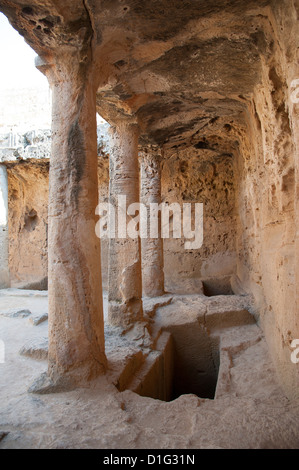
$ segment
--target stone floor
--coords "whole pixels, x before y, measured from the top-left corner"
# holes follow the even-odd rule
[[[5,342],[5,363],[0,363],[0,449],[37,448],[157,449],[232,448],[299,448],[299,403],[289,401],[279,386],[263,334],[248,313],[244,312],[244,299],[236,296],[224,296],[209,298],[202,296],[166,296],[153,301],[145,300],[144,306],[151,324],[151,331],[154,336],[160,328],[199,321],[220,338],[220,369],[215,399],[204,399],[192,394],[183,395],[173,401],[167,402],[140,396],[130,390],[119,392],[115,386],[119,374],[126,363],[126,358],[140,350],[146,352],[149,348],[149,338],[136,330],[121,336],[119,330],[106,326],[106,348],[109,365],[108,373],[85,388],[73,391],[48,395],[29,394],[28,389],[36,377],[47,369],[47,292],[9,289],[0,291],[0,339]]]

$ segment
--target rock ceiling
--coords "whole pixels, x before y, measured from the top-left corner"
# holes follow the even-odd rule
[[[98,112],[112,124],[120,118],[128,117],[139,122],[144,140],[148,142],[175,147],[187,142],[193,145],[206,146],[204,136],[218,134],[224,130],[228,137],[233,124],[242,122],[247,101],[260,78],[262,60],[270,56],[272,48],[269,0],[84,0],[47,0],[42,2],[37,0],[0,0],[0,9],[36,52],[41,56],[56,57],[63,50],[73,51],[80,49],[86,54],[91,53],[96,66],[98,83],[97,102]]]

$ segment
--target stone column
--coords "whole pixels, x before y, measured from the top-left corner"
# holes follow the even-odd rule
[[[95,212],[98,202],[96,111],[96,88],[90,64],[79,63],[78,57],[60,57],[60,63],[53,66],[46,72],[52,87],[52,152],[50,166],[48,256],[49,260],[49,335],[48,374],[53,384],[71,386],[90,380],[105,371],[106,361],[104,346],[104,335],[101,272],[100,239],[95,234],[96,217]]]
[[[148,297],[156,297],[164,294],[164,284],[163,241],[161,237],[161,226],[159,229],[157,238],[150,238],[150,203],[161,204],[161,150],[153,147],[140,151],[140,173],[141,177],[140,200],[147,208],[147,228],[148,238],[141,238],[142,268],[142,274],[143,296]]]
[[[289,106],[291,122],[293,134],[295,156],[294,154],[295,174],[294,201],[295,217],[294,223],[295,227],[295,258],[294,262],[295,270],[295,297],[294,308],[295,330],[293,333],[295,338],[298,338],[299,332],[299,321],[298,317],[299,307],[299,265],[298,261],[299,251],[299,157],[298,159],[299,153],[299,70],[298,66],[294,64],[295,65],[293,73],[294,80],[290,80],[290,88],[289,86],[290,95]]]
[[[10,287],[9,262],[9,242],[8,219],[8,187],[7,170],[5,165],[0,164],[0,288],[6,288]]]
[[[108,292],[108,316],[110,324],[126,328],[138,321],[142,321],[143,317],[142,302],[142,291],[141,270],[140,237],[131,238],[128,233],[128,225],[133,218],[127,214],[126,208],[135,203],[139,203],[139,177],[138,154],[138,139],[139,133],[138,126],[133,123],[119,122],[116,127],[111,129],[110,176],[110,184],[109,189],[110,203],[116,210],[115,238],[110,238],[109,243]],[[114,214],[110,213],[110,228],[113,221]],[[126,207],[121,207],[126,201]]]

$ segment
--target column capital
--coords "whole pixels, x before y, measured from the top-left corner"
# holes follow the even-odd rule
[[[127,116],[127,117],[120,118],[114,121],[110,126],[109,132],[112,136],[115,132],[117,132],[126,128],[132,128],[137,132],[139,133],[140,127],[139,129],[139,125],[134,117]]]
[[[88,88],[91,86],[95,94],[97,90],[97,74],[95,65],[90,51],[83,49],[75,49],[71,47],[61,47],[59,53],[51,54],[53,53],[37,56],[35,59],[35,67],[47,77],[49,84],[51,88],[65,84],[69,86],[70,82],[73,89],[74,95],[77,93],[77,89],[85,88],[88,82]]]
[[[46,76],[47,76],[47,72],[48,72],[50,68],[54,66],[54,62],[53,59],[51,59],[41,56],[36,56],[34,61],[35,65],[36,68]]]
[[[163,160],[163,151],[160,146],[156,145],[148,145],[146,146],[139,146],[138,148],[138,152],[139,160],[144,162],[144,163],[148,162],[149,164],[154,162],[159,163]]]

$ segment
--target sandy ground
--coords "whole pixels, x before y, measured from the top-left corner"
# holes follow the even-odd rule
[[[0,449],[47,448],[148,449],[252,448],[299,448],[299,403],[289,402],[278,384],[273,365],[268,355],[267,347],[260,330],[256,325],[239,326],[238,340],[234,329],[227,328],[222,338],[223,344],[230,345],[229,367],[225,373],[224,361],[220,369],[219,377],[222,381],[219,396],[213,400],[200,398],[194,395],[183,395],[170,403],[140,396],[128,390],[120,393],[113,384],[124,355],[137,348],[128,338],[120,337],[117,330],[106,328],[106,345],[109,368],[108,373],[94,382],[88,387],[69,392],[45,395],[31,394],[27,392],[34,379],[47,369],[47,363],[44,357],[47,340],[47,321],[34,325],[32,321],[47,312],[47,292],[27,291],[9,289],[0,291],[0,339],[5,342],[5,363],[0,363]],[[157,318],[165,318],[177,308],[181,315],[182,305],[192,305],[193,311],[205,302],[202,298],[197,302],[194,298],[174,300],[171,305],[161,308],[157,314]],[[36,359],[18,354],[24,346],[40,358]],[[31,313],[20,318],[12,315],[27,308]]]

